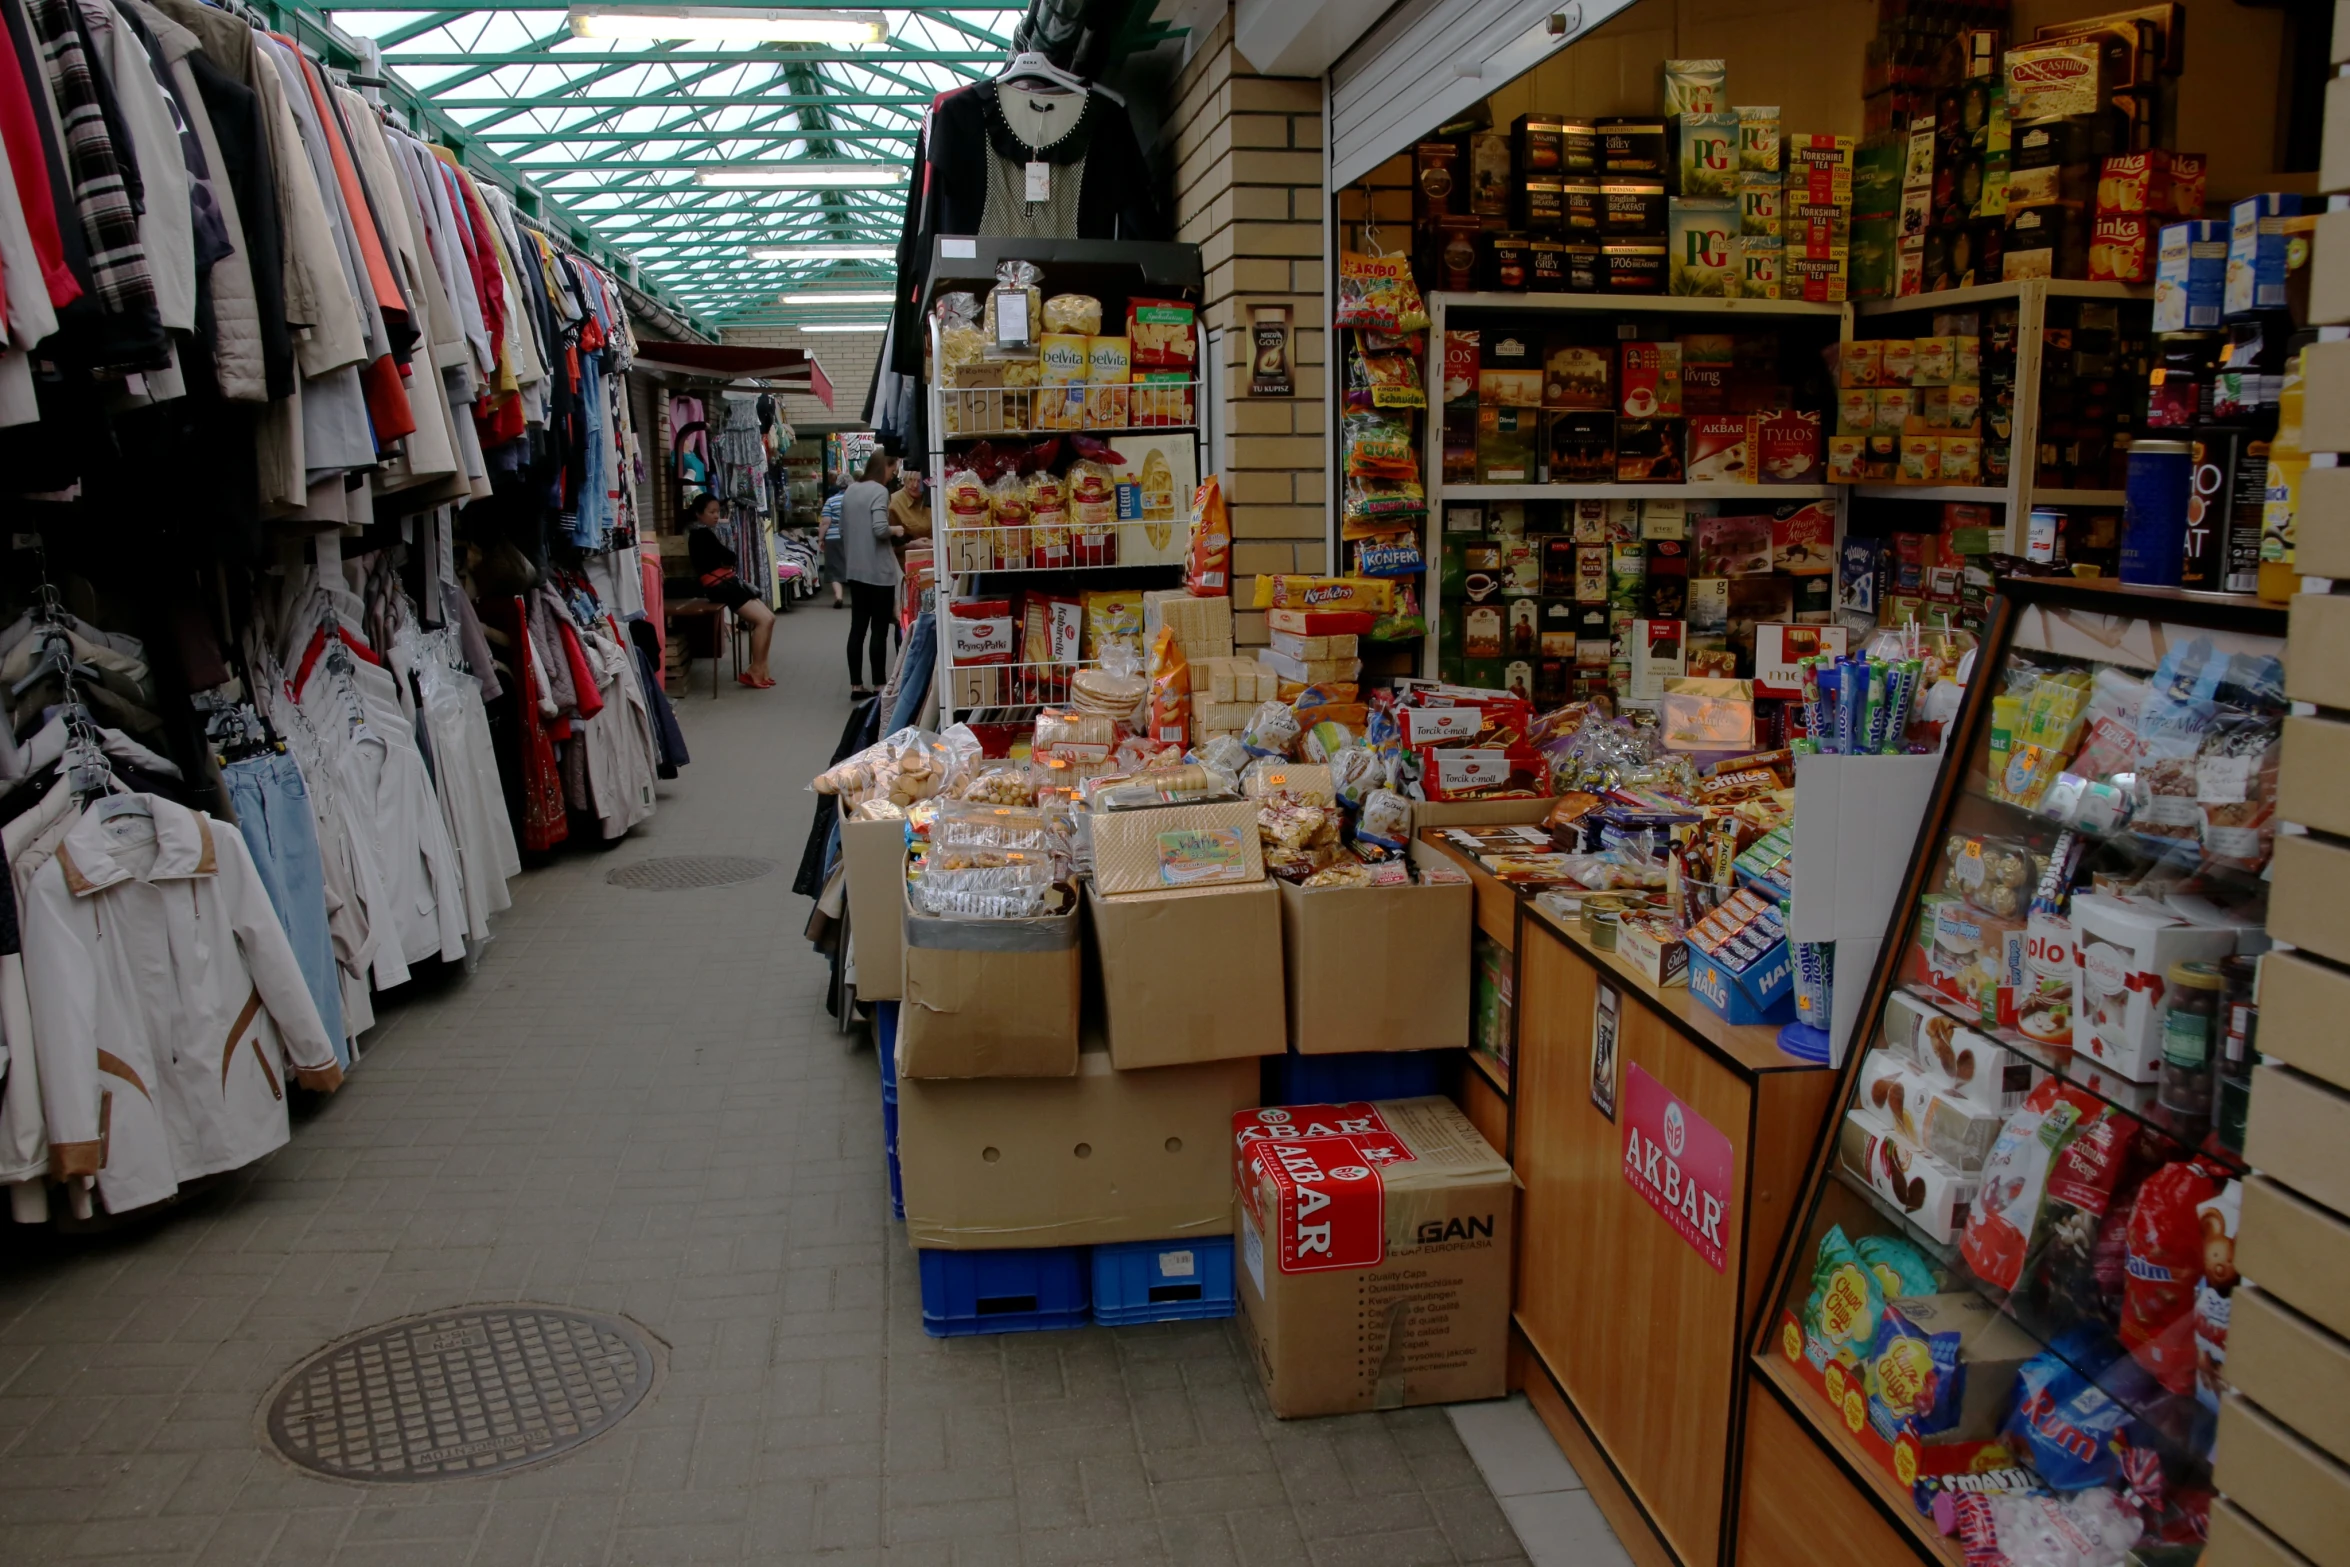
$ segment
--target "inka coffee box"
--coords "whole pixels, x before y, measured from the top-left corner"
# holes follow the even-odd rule
[[[1494,1398],[1506,1392],[1514,1175],[1449,1099],[1433,1097],[1350,1104],[1263,1107],[1233,1116],[1238,1312],[1274,1414],[1287,1418]]]

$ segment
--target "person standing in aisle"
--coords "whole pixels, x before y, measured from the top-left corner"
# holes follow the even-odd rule
[[[826,497],[821,509],[821,534],[823,572],[832,589],[833,608],[844,608],[845,561],[840,524],[845,487],[833,491]]]
[[[892,494],[889,510],[891,522],[901,531],[897,550],[902,567],[906,545],[916,540],[927,540],[932,534],[932,508],[924,493],[923,475],[919,469],[906,468],[901,470],[899,488]]]
[[[751,632],[749,667],[737,673],[739,684],[758,689],[772,688],[776,683],[769,673],[769,654],[776,618],[764,599],[739,575],[739,557],[714,530],[722,511],[717,497],[705,492],[691,496],[686,509],[688,555],[705,596],[731,611]]]
[[[902,574],[892,543],[902,532],[891,520],[889,483],[895,460],[877,451],[867,460],[862,477],[843,492],[840,529],[852,616],[847,648],[853,699],[861,700],[877,691],[888,679],[889,628],[894,622],[897,590]],[[871,684],[861,683],[860,644],[868,646]]]

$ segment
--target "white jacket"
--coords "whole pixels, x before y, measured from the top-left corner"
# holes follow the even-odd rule
[[[342,1082],[336,1056],[255,865],[237,830],[158,796],[115,796],[86,810],[35,877],[22,921],[25,966],[54,1176],[94,1175],[107,1211],[120,1212],[168,1198],[186,1179],[245,1166],[287,1142],[286,1070],[306,1087],[330,1091]]]

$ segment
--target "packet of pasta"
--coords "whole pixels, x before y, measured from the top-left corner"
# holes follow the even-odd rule
[[[1072,464],[1067,475],[1071,526],[1072,565],[1084,567],[1115,565],[1117,558],[1117,540],[1115,480],[1107,464],[1087,457]]]
[[[1044,468],[1027,476],[1027,494],[1029,509],[1029,545],[1028,564],[1035,569],[1064,569],[1071,563],[1071,543],[1068,486],[1064,480]]]
[[[1157,370],[1183,371],[1187,377],[1196,368],[1197,354],[1195,334],[1196,308],[1188,302],[1137,297],[1128,303],[1127,322],[1131,366],[1134,371]]]

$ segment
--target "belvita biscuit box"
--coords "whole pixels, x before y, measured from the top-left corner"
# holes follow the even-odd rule
[[[1287,1418],[1500,1397],[1505,1393],[1514,1188],[1512,1172],[1449,1099],[1431,1097],[1370,1103],[1259,1108],[1233,1116],[1240,1312],[1275,1414]]]

